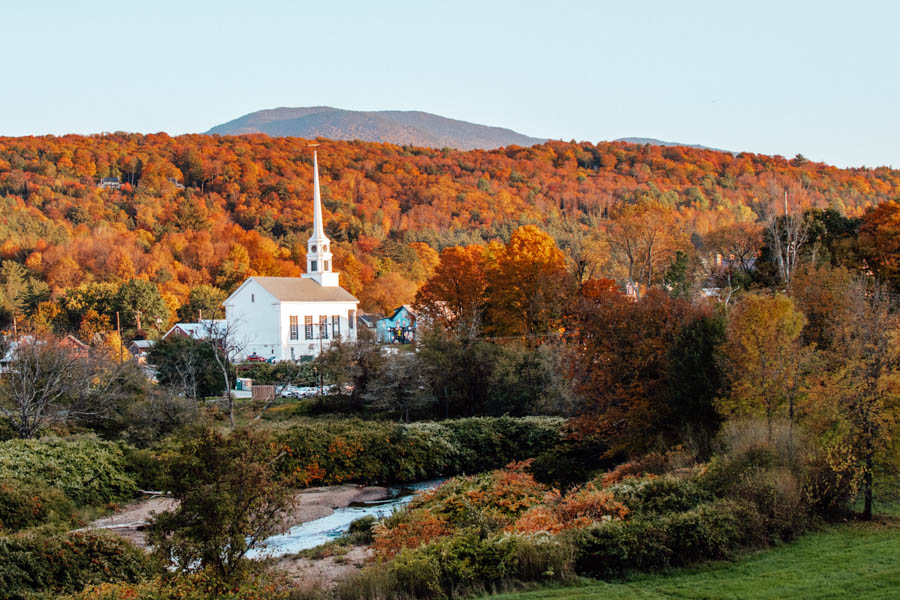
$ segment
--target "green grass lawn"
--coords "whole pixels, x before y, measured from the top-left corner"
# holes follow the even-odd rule
[[[900,518],[893,516],[879,519],[875,522],[832,525],[789,544],[751,555],[735,563],[716,563],[692,569],[675,570],[668,573],[639,576],[627,581],[611,583],[590,581],[577,586],[493,596],[505,600],[534,600],[546,598],[572,600],[676,599],[707,600],[741,599],[804,600],[847,599],[855,600],[900,599]]]

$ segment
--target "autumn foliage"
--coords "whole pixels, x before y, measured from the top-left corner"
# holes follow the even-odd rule
[[[498,335],[526,335],[557,324],[558,311],[545,301],[556,294],[562,262],[580,278],[592,268],[584,258],[610,266],[613,278],[656,284],[674,250],[684,247],[688,237],[760,220],[771,204],[770,189],[803,184],[803,208],[831,207],[851,217],[898,196],[900,174],[892,169],[842,169],[802,160],[678,147],[550,142],[534,147],[462,152],[370,143],[322,141],[319,154],[325,216],[343,286],[361,299],[365,310],[385,310],[410,301],[438,266],[438,254],[447,248],[481,246],[489,256],[490,241],[500,241],[507,249],[482,278],[472,249],[458,272],[476,274],[471,289],[460,289],[447,319],[455,321],[487,287],[495,287],[492,331]],[[235,137],[116,134],[89,136],[0,138],[0,261],[4,261],[2,321],[27,318],[38,328],[78,332],[84,314],[61,306],[60,299],[83,286],[122,285],[135,279],[152,283],[165,305],[152,326],[159,329],[194,310],[181,311],[196,287],[207,285],[227,294],[249,275],[296,275],[301,272],[311,221],[311,157],[304,140],[253,135]],[[885,276],[893,274],[892,239],[897,203],[880,208],[863,230],[871,241],[870,265]],[[530,238],[526,258],[537,269],[524,268],[514,233],[522,225],[537,225],[556,241],[557,249],[527,227],[516,235]],[[615,242],[609,245],[583,236],[602,229]],[[119,177],[119,188],[99,188],[102,177]],[[128,309],[124,328],[137,329],[134,313]],[[443,276],[451,267],[451,256],[444,256]],[[92,305],[102,318],[115,316]],[[59,319],[55,309],[70,311]]]

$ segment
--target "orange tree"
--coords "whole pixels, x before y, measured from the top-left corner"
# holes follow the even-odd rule
[[[534,225],[522,226],[514,232],[506,245],[498,250],[488,269],[488,332],[503,336],[527,336],[542,335],[560,327],[565,305],[574,285],[564,256],[552,238]]]
[[[859,231],[859,241],[861,253],[869,267],[876,276],[891,284],[896,289],[900,289],[900,201],[890,201],[879,205],[867,212],[863,217],[863,221]]]

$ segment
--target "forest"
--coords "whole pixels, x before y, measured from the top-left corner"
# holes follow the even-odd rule
[[[692,268],[716,253],[748,259],[765,221],[786,211],[829,210],[847,219],[870,218],[869,266],[897,274],[891,239],[897,211],[874,214],[872,208],[900,196],[900,171],[884,168],[841,169],[803,159],[619,143],[550,142],[529,148],[512,147],[491,151],[438,150],[359,142],[321,141],[319,156],[326,221],[343,287],[360,298],[363,310],[385,312],[411,300],[438,264],[438,253],[446,248],[506,243],[517,228],[533,224],[549,234],[564,254],[568,269],[581,281],[597,276],[656,285],[680,250]],[[249,275],[299,275],[311,222],[311,152],[305,140],[254,135],[236,137],[115,134],[88,136],[0,138],[0,327],[10,327],[14,318],[24,330],[76,333],[87,339],[112,331],[117,310],[126,336],[136,335],[138,315],[143,315],[143,333],[150,337],[177,320],[195,320],[198,310],[215,311],[222,299]],[[120,187],[99,187],[104,177],[119,178]],[[641,220],[657,224],[653,231],[638,231]],[[629,242],[629,236],[644,238],[640,249]]]

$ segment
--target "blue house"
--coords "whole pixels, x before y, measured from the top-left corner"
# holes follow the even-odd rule
[[[415,340],[416,317],[409,305],[402,305],[393,311],[391,315],[377,321],[376,326],[376,340],[382,343],[398,343],[407,344]]]

